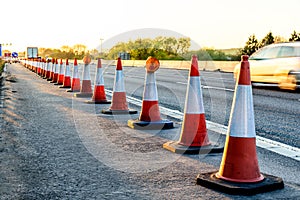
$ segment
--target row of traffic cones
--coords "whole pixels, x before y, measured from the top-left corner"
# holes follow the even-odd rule
[[[197,175],[197,184],[231,194],[252,195],[258,193],[270,191],[284,187],[282,179],[277,177],[260,173],[256,151],[256,139],[252,91],[250,77],[250,69],[248,60],[248,56],[243,56],[238,80],[236,86],[223,157],[219,170],[214,172]],[[223,147],[209,141],[206,125],[205,115],[197,57],[193,55],[189,76],[184,113],[184,117],[179,141],[171,141],[163,144],[163,148],[176,153],[218,153],[223,151]],[[156,58],[149,57],[146,62],[146,73],[142,106],[140,116],[137,120],[128,120],[128,126],[132,128],[144,129],[149,126],[152,129],[168,129],[173,128],[173,122],[161,119],[159,108],[155,74],[159,67],[159,62]],[[102,73],[101,60],[98,60],[95,84],[94,93],[91,92],[91,83],[89,75],[89,66],[90,58],[84,59],[84,68],[82,85],[79,92],[75,96],[92,96],[90,103],[111,103],[106,98]],[[111,106],[108,110],[103,110],[102,113],[107,114],[134,114],[138,112],[128,109],[121,62],[120,57],[117,62],[114,87]],[[72,86],[74,81],[80,82],[78,75],[78,69],[74,69],[77,64],[75,59]],[[76,92],[79,89],[77,84]],[[76,91],[74,87],[71,91]]]

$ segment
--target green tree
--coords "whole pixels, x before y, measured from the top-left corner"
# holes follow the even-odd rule
[[[263,47],[267,45],[275,43],[274,42],[274,37],[272,33],[273,32],[269,32],[260,42],[259,44],[259,48]]]
[[[253,54],[259,47],[259,45],[258,40],[257,40],[255,35],[254,34],[249,37],[247,42],[246,43],[246,44],[242,50],[241,54],[242,53],[244,55],[249,55],[249,56]]]
[[[290,36],[289,41],[300,41],[300,33],[298,33],[295,31],[291,34],[291,38]]]

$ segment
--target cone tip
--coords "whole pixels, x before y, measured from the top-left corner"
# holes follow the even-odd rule
[[[66,60],[66,65],[69,65],[68,58]]]
[[[97,68],[102,68],[102,65],[101,60],[102,59],[98,58]]]
[[[119,56],[117,60],[117,65],[116,70],[122,70],[122,66],[121,59]]]
[[[200,76],[199,70],[198,67],[198,59],[197,55],[193,55],[192,58],[191,68],[190,72],[190,76]]]
[[[247,55],[242,55],[241,60],[242,60],[241,63],[239,75],[238,84],[241,85],[251,85],[250,70],[250,65],[248,60],[249,56]]]
[[[61,58],[60,62],[61,66],[63,64],[63,60]]]
[[[77,58],[75,58],[74,61],[74,65],[78,65],[77,62]]]

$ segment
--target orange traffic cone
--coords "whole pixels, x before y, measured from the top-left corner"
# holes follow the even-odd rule
[[[174,127],[173,122],[172,122],[168,120],[162,120],[160,114],[158,102],[157,87],[156,85],[155,74],[154,72],[158,69],[160,65],[159,61],[155,58],[153,57],[149,57],[146,61],[146,74],[144,86],[143,100],[142,105],[140,116],[138,120],[128,120],[128,126],[132,128],[141,129],[152,129],[156,130],[165,129],[170,129]]]
[[[71,75],[69,63],[67,58],[66,60],[66,63],[64,75],[63,81],[63,85],[58,88],[71,88],[71,79],[70,75]]]
[[[50,74],[47,80],[48,81],[52,81],[53,79],[55,68],[55,64],[56,66],[55,62],[55,58],[52,58],[52,63],[50,67]]]
[[[50,83],[57,83],[59,72],[59,68],[58,59],[55,59],[55,65],[53,73],[52,80]]]
[[[123,74],[121,59],[119,57],[117,61],[116,72],[114,82],[114,89],[112,99],[112,103],[111,107],[107,110],[102,110],[102,113],[107,114],[135,114],[138,112],[135,110],[129,110],[126,98],[126,94],[124,81]]]
[[[231,194],[247,195],[251,195],[283,188],[284,187],[282,179],[271,175],[261,174],[259,169],[256,151],[256,137],[254,119],[254,115],[252,91],[250,76],[250,69],[248,60],[248,56],[243,56],[238,80],[236,85],[228,129],[225,147],[223,156],[219,171],[211,173],[201,174],[197,175],[197,184]]]
[[[51,61],[52,60],[48,59],[47,58],[46,65],[44,73],[44,79],[49,79],[50,77],[50,76],[51,70],[50,72],[51,67],[50,63]]]
[[[191,65],[186,97],[184,116],[182,127],[181,131],[180,140],[176,142],[172,141],[163,144],[163,148],[171,151],[177,153],[197,154],[199,153],[203,154],[210,153],[218,153],[223,151],[223,147],[219,145],[213,145],[209,140],[207,132],[205,116],[204,108],[203,103],[201,86],[199,69],[198,68],[198,61],[197,56],[193,56]]]
[[[80,81],[78,69],[77,59],[75,57],[73,67],[73,75],[71,85],[71,89],[69,90],[66,91],[68,92],[79,92],[80,90],[81,84],[80,86]]]
[[[40,69],[39,76],[42,77],[43,77],[45,66],[45,60],[43,57],[40,62],[41,65],[40,66],[41,68]]]
[[[62,85],[64,80],[64,68],[62,59],[61,59],[59,67],[59,71],[57,83],[53,84],[56,85]]]
[[[90,66],[91,58],[89,56],[85,56],[83,59],[84,65],[83,74],[82,85],[81,83],[80,93],[77,93],[73,95],[76,97],[92,97],[93,93],[92,92],[91,80],[90,75]]]
[[[99,57],[96,70],[95,83],[93,95],[91,100],[89,101],[87,101],[87,103],[102,104],[109,104],[112,102],[108,101],[107,101],[106,97],[104,84],[103,71],[101,61],[101,60]]]

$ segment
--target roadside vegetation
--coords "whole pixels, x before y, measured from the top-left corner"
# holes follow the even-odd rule
[[[0,76],[2,74],[5,63],[5,61],[0,58]]]
[[[141,60],[145,59],[149,56],[153,56],[161,60],[189,60],[193,54],[197,55],[199,60],[233,61],[239,61],[242,54],[243,55],[251,55],[261,47],[274,43],[300,41],[300,33],[293,31],[289,39],[284,38],[280,36],[274,36],[272,32],[267,33],[265,37],[260,40],[256,38],[255,34],[250,35],[243,48],[222,49],[204,48],[197,50],[190,51],[191,42],[190,38],[160,37],[152,39],[148,38],[142,38],[132,41],[116,43],[111,49],[100,52],[96,49],[88,50],[86,46],[82,44],[78,44],[71,46],[64,45],[59,49],[43,48],[39,48],[39,56],[44,57],[62,58],[75,59],[73,58],[82,59],[87,53],[94,59],[100,58],[109,59],[115,59],[120,56],[120,53],[127,55],[126,59],[137,60]],[[25,52],[21,52],[20,55],[25,54]]]

